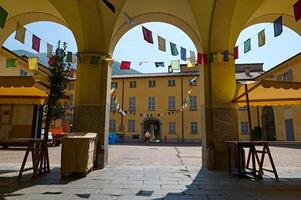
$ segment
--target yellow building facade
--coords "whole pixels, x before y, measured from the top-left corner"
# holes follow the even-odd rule
[[[28,65],[27,58],[19,56],[13,52],[3,47],[0,50],[0,139],[7,138],[23,138],[34,137],[41,125],[40,123],[36,123],[40,114],[39,109],[39,105],[44,103],[44,102],[47,97],[47,83],[44,81],[48,79],[49,70],[44,66],[39,64],[39,65],[37,70],[29,70]],[[7,59],[15,59],[15,65],[8,67],[6,63]]]
[[[290,141],[296,141],[301,140],[301,105],[288,105],[286,106],[267,106],[251,107],[251,111],[252,129],[257,126],[262,128],[262,135],[261,139],[265,140]],[[301,82],[301,53],[296,55],[265,72],[260,75],[253,77],[253,80],[267,80],[297,82]],[[239,126],[239,134],[240,140],[250,140],[250,133],[248,125],[248,120],[247,111],[246,107],[240,107],[238,112]]]
[[[134,74],[126,75],[112,75],[112,88],[115,88],[116,97],[115,94],[111,100],[110,125],[109,130],[118,134],[119,138],[124,141],[143,141],[145,132],[148,130],[152,136],[152,141],[163,142],[181,142],[200,143],[202,136],[201,129],[202,131],[201,102],[203,101],[201,93],[201,80],[199,72],[179,72],[175,73]],[[120,108],[124,113],[118,111],[116,104],[119,104]],[[194,79],[196,81],[190,81]],[[187,100],[185,104],[186,97]]]

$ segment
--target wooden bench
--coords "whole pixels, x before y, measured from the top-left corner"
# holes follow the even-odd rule
[[[11,146],[18,147],[26,147],[26,150],[18,176],[19,178],[21,177],[23,172],[30,170],[33,170],[33,177],[44,173],[48,173],[50,172],[49,161],[47,143],[44,139],[24,138],[8,138],[6,139],[1,139],[0,142],[0,146],[7,147]],[[32,167],[26,168],[25,167],[26,163],[29,153],[31,153],[32,159]]]

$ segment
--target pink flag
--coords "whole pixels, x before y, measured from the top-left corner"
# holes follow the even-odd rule
[[[234,46],[234,59],[238,59],[239,58],[239,54],[238,47],[237,45],[235,48]]]
[[[208,55],[209,54],[205,53],[204,52],[203,57],[204,64],[208,64]]]
[[[120,66],[120,70],[129,70],[130,68],[131,62],[127,61],[122,61]]]
[[[143,35],[145,40],[148,42],[153,44],[153,42],[152,31],[151,31],[143,26],[142,27]]]
[[[40,43],[41,39],[40,38],[33,34],[32,39],[32,49],[36,50],[38,53],[40,49]]]
[[[198,52],[197,57],[197,64],[202,64],[202,54]]]

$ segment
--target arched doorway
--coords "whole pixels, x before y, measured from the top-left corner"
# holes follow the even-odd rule
[[[276,139],[276,134],[275,119],[274,114],[273,107],[269,106],[265,106],[263,109],[262,117],[263,129],[263,139],[266,140],[271,141],[275,141]]]
[[[144,139],[144,134],[147,130],[148,131],[151,133],[151,141],[157,142],[161,142],[162,140],[162,122],[158,119],[154,117],[149,117],[145,119],[144,119],[141,124],[141,137],[143,141]]]

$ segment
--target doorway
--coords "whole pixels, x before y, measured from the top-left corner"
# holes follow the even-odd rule
[[[273,107],[269,106],[265,106],[263,109],[262,121],[263,123],[263,134],[264,140],[272,141],[276,141],[276,134],[275,119],[274,114]]]
[[[147,118],[144,120],[143,121],[141,125],[142,127],[141,137],[144,141],[144,133],[147,131],[149,131],[151,135],[151,142],[160,142],[162,141],[161,130],[161,126],[162,124],[159,119],[155,118]]]

